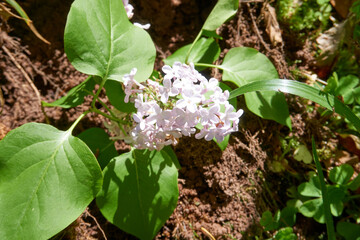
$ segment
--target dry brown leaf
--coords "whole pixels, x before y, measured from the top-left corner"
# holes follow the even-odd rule
[[[338,52],[338,50],[344,40],[346,36],[348,27],[349,19],[348,19],[323,32],[316,40],[316,41],[321,52],[320,56],[317,58],[316,63],[319,66],[326,66],[331,65],[331,64],[335,58]]]
[[[273,46],[275,46],[279,44],[283,44],[282,36],[281,34],[281,30],[278,22],[277,19],[275,8],[271,6],[268,4],[266,4],[262,10],[264,17],[266,25],[266,31],[270,38],[270,40]]]
[[[349,12],[349,10],[352,4],[355,0],[331,0],[330,2],[335,9],[339,14],[341,17],[345,19],[347,16]]]

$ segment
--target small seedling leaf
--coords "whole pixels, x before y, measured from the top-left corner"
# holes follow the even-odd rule
[[[331,170],[329,174],[329,179],[334,183],[341,185],[345,185],[351,178],[354,173],[354,169],[348,164],[343,164],[343,165],[336,167]]]

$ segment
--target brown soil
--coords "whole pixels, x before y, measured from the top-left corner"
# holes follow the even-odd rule
[[[268,209],[275,211],[277,204],[285,205],[285,189],[289,186],[287,174],[276,176],[268,171],[268,163],[281,154],[278,137],[290,134],[288,129],[271,121],[261,120],[247,111],[241,121],[241,130],[231,136],[230,143],[225,151],[221,152],[215,143],[196,140],[192,138],[183,138],[174,149],[183,168],[179,171],[179,184],[180,196],[175,211],[155,239],[211,239],[211,235],[217,239],[250,239],[264,234],[259,223],[261,213]],[[63,31],[71,0],[59,1],[33,0],[29,1],[18,1],[24,8],[40,32],[52,43],[50,47],[36,38],[20,20],[13,19],[7,24],[13,29],[8,35],[4,30],[4,21],[0,39],[2,46],[0,50],[1,87],[0,104],[4,101],[0,118],[0,139],[10,130],[29,122],[46,122],[47,120],[40,107],[36,92],[27,79],[26,75],[33,81],[41,96],[41,100],[50,102],[62,96],[86,77],[71,66],[63,51]],[[152,1],[139,0],[131,2],[135,8],[135,21],[143,23],[151,22],[150,33],[157,47],[158,54],[155,68],[159,69],[163,64],[161,60],[180,47],[190,42],[195,38],[203,23],[216,1],[196,0],[169,0]],[[240,46],[254,47],[270,58],[282,78],[292,78],[285,56],[293,56],[288,52],[295,52],[304,59],[304,67],[308,68],[307,55],[302,49],[290,49],[285,45],[272,46],[265,30],[265,24],[260,13],[262,3],[242,4],[235,18],[220,28],[218,32],[225,40],[220,42],[222,48],[221,59],[230,48]],[[135,239],[115,227],[104,219],[93,202],[89,207],[75,222],[59,235],[63,239],[104,239],[102,229],[108,239]],[[326,119],[319,118],[316,112],[307,112],[299,99],[288,97],[294,126],[291,135],[306,143],[310,142],[311,134],[324,141],[321,146],[332,143],[331,148],[337,144],[330,130],[323,126]],[[87,100],[84,104],[74,109],[46,108],[45,112],[49,122],[60,129],[65,129],[87,106]],[[91,115],[79,126],[78,131],[93,126],[102,126],[102,120]],[[266,176],[274,179],[270,186],[264,185]],[[215,70],[211,73],[219,78],[220,73]],[[239,102],[241,107],[246,108],[241,98]]]

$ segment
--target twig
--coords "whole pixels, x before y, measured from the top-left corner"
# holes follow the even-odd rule
[[[3,45],[2,48],[5,52],[10,58],[11,60],[15,65],[21,72],[37,96],[38,102],[43,113],[45,117],[46,122],[49,123],[49,120],[45,112],[41,102],[41,96],[37,88],[29,76],[23,68],[17,61],[8,49]]]
[[[3,96],[3,94],[1,88],[0,89],[0,104],[1,108],[0,113],[1,114],[4,108],[5,102]]]
[[[106,234],[105,233],[101,227],[97,220],[88,210],[87,208],[85,211],[85,213],[93,219],[99,229],[102,233],[105,240],[107,240]]]
[[[203,227],[202,226],[200,230],[207,236],[212,240],[216,240],[210,232]]]
[[[265,48],[267,52],[271,52],[271,50],[267,44],[263,39],[256,24],[255,18],[254,15],[253,15],[251,10],[252,10],[249,3],[247,3],[247,6],[249,10],[250,16],[252,21],[253,27],[260,41]]]

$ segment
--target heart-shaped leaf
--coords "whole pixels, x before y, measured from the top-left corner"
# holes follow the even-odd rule
[[[151,75],[154,65],[156,51],[153,43],[148,33],[144,30],[130,23],[121,0],[75,0],[71,7],[66,24],[64,37],[65,51],[70,61],[78,71],[91,75],[99,76],[104,79],[109,79],[121,81],[124,74],[130,73],[132,68],[138,68],[136,78],[139,81],[144,81]]]
[[[71,136],[70,132],[61,131],[49,125],[34,123],[28,123],[10,132],[0,143],[0,239],[48,239],[66,227],[79,216],[93,199],[102,186],[102,175],[100,167],[90,149],[78,138]]]
[[[337,184],[344,185],[350,180],[354,172],[354,170],[351,166],[347,164],[343,164],[343,165],[336,167],[331,170],[329,174],[329,178],[332,182]]]
[[[84,97],[91,94],[94,89],[96,83],[94,78],[92,77],[88,77],[87,79],[75,87],[70,90],[67,94],[67,95],[51,103],[43,102],[42,101],[43,106],[50,107],[55,107],[70,108],[75,107],[83,103],[84,101]]]
[[[261,80],[270,80],[278,77],[276,69],[267,57],[256,50],[251,48],[241,47],[233,48],[227,53],[221,66],[223,70],[223,80],[233,82],[240,88],[248,83]],[[282,93],[270,91],[257,92],[245,93],[246,104],[249,110],[255,114],[265,119],[270,119],[278,122],[291,128],[291,121],[289,115],[288,106],[286,102],[285,97]]]
[[[206,20],[202,28],[203,29],[209,31],[213,31],[217,29],[221,25],[233,16],[235,15],[238,9],[239,5],[239,1],[237,0],[218,0],[218,1]]]
[[[103,215],[111,222],[123,230],[136,236],[141,239],[152,239],[171,214],[176,206],[178,197],[177,176],[177,170],[172,160],[165,151],[159,151],[137,150],[133,149],[132,151],[121,155],[113,159],[104,170],[104,182],[102,190],[97,197],[97,203]]]
[[[220,53],[220,48],[217,42],[212,38],[200,38],[195,44],[192,50],[189,55],[188,62],[195,63],[213,63],[219,57]],[[173,54],[164,60],[165,64],[172,66],[174,62],[178,61],[184,63],[187,54],[192,44],[189,44],[184,46],[179,49]],[[200,71],[205,67],[195,67]]]
[[[310,200],[309,200],[303,203],[303,205],[299,207],[299,212],[303,214],[304,216],[308,217],[312,217],[317,221],[320,223],[325,223],[325,217],[323,203],[322,198],[318,198]]]

